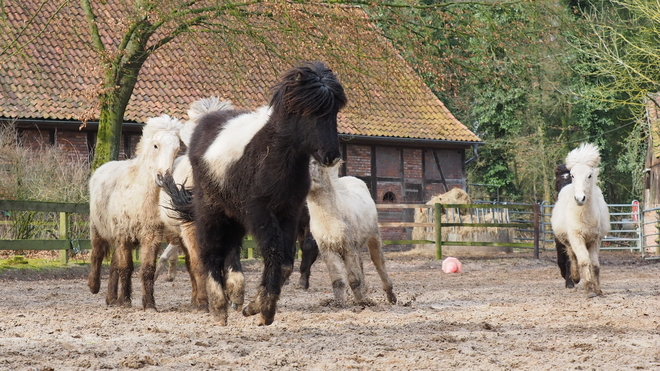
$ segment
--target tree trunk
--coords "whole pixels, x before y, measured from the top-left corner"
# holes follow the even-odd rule
[[[115,86],[100,96],[101,105],[98,130],[93,162],[92,167],[92,171],[108,161],[114,161],[119,159],[119,154],[124,114],[134,88],[137,82],[139,69],[143,63],[137,63],[130,67],[125,66],[113,68],[113,72],[109,71],[106,76],[104,86]]]

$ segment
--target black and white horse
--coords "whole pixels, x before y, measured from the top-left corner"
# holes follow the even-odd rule
[[[264,261],[262,277],[257,296],[242,310],[245,316],[260,314],[260,325],[268,325],[273,322],[282,285],[293,269],[297,223],[310,187],[309,162],[311,156],[324,166],[334,165],[340,158],[337,118],[338,112],[347,102],[344,90],[336,75],[321,62],[311,62],[289,70],[273,88],[274,93],[269,105],[254,111],[226,110],[210,113],[200,117],[192,137],[188,154],[192,165],[194,184],[192,202],[192,218],[195,226],[200,258],[208,275],[207,287],[211,309],[222,323],[226,324],[228,302],[242,305],[243,279],[240,261],[241,241],[249,232],[256,240]],[[176,210],[185,211],[186,205],[175,205]]]

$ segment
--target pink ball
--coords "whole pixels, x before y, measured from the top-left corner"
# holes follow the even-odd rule
[[[452,257],[447,257],[442,263],[442,268],[443,272],[448,273],[460,273],[462,269],[462,265],[460,261],[456,258]]]

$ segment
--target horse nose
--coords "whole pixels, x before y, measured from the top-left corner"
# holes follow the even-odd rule
[[[337,163],[341,158],[341,154],[338,149],[329,151],[319,150],[319,159],[322,165],[327,166],[331,166]]]
[[[574,200],[575,198],[576,203],[581,206],[582,205],[586,202],[586,195],[575,195]]]

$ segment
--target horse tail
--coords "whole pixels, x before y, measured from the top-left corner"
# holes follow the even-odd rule
[[[204,98],[196,101],[192,103],[188,111],[188,115],[190,120],[196,120],[202,115],[207,113],[212,112],[223,110],[228,110],[235,109],[230,101],[222,101],[217,97],[213,96],[213,97]]]
[[[305,116],[314,116],[321,117],[336,112],[347,104],[347,99],[342,85],[336,75],[324,63],[316,61],[303,64],[286,72],[278,84],[273,87],[274,93],[270,103],[275,112],[280,112]]]
[[[208,97],[196,101],[191,104],[188,111],[189,120],[184,125],[180,132],[181,139],[186,146],[189,146],[191,137],[197,125],[199,118],[205,114],[218,111],[235,109],[230,101],[222,101],[217,97]]]
[[[178,185],[175,181],[172,175],[168,171],[163,178],[161,188],[170,197],[171,207],[163,206],[174,212],[173,218],[181,221],[185,223],[189,223],[193,222],[194,218],[192,199],[192,191],[185,187],[185,183]]]

